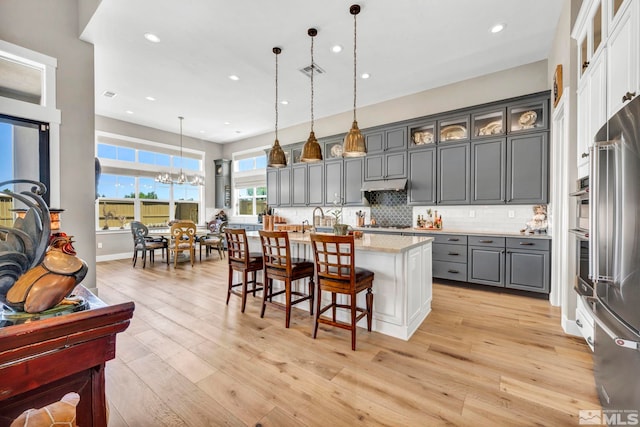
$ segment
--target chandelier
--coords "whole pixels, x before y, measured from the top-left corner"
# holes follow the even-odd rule
[[[182,123],[185,117],[179,116],[178,118],[180,121],[180,171],[177,178],[175,180],[170,172],[161,172],[156,176],[155,181],[164,184],[188,184],[196,186],[200,186],[204,185],[204,178],[199,175],[194,175],[193,177],[189,177],[183,172],[182,165],[184,159],[183,156],[183,134]]]

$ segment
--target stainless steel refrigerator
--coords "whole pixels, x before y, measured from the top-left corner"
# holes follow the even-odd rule
[[[640,410],[640,97],[637,97],[611,118],[596,135],[594,144],[590,151],[590,275],[594,284],[594,296],[585,298],[594,316],[596,328],[595,333],[594,370],[597,389],[603,410],[630,411]]]

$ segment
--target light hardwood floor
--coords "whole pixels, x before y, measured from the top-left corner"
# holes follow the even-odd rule
[[[110,427],[254,425],[271,426],[416,426],[449,425],[472,426],[577,426],[579,409],[600,409],[595,390],[590,352],[583,340],[565,335],[560,327],[559,310],[544,300],[435,283],[432,312],[408,342],[358,329],[356,353],[350,350],[349,331],[321,326],[316,341],[310,338],[312,319],[305,311],[293,310],[290,330],[284,328],[284,312],[267,307],[265,318],[259,318],[260,298],[249,297],[245,314],[239,312],[240,299],[234,296],[226,307],[227,264],[214,256],[192,267],[186,263],[168,268],[158,256],[154,266],[132,268],[128,260],[104,262],[97,265],[99,297],[109,304],[135,300],[136,308],[131,326],[117,338],[117,358],[107,363],[107,392],[111,410]]]

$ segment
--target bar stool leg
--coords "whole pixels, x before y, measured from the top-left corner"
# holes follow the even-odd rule
[[[353,293],[350,295],[351,309],[351,332],[352,350],[355,351],[356,349],[356,316],[357,312],[356,307],[356,295],[357,294]]]
[[[313,316],[314,312],[314,302],[315,284],[313,278],[310,278],[310,279],[308,286],[310,299],[309,297],[309,304],[310,316]]]
[[[318,322],[319,315],[320,317],[321,305],[321,299],[322,301],[321,294],[322,292],[319,286],[318,288],[318,292],[316,298],[316,313],[314,317],[314,326],[312,336],[315,340],[317,334],[319,321]]]
[[[285,326],[287,328],[289,328],[290,324],[291,310],[291,282],[289,278],[285,279],[285,297],[286,295],[285,308],[286,313]]]
[[[265,313],[266,305],[267,298],[271,299],[273,280],[269,278],[268,279],[266,274],[264,274],[265,280],[262,299],[262,305],[260,317],[263,318]]]
[[[368,287],[366,296],[367,312],[367,323],[368,331],[371,332],[372,326],[372,318],[373,298],[372,289]]]
[[[248,275],[246,271],[244,272],[243,273],[242,294],[242,299],[241,312],[244,313],[246,305],[247,295],[247,287]],[[255,295],[255,289],[254,291],[254,297]]]
[[[336,303],[336,293],[332,293],[332,316],[333,322],[336,322],[336,308],[337,310]]]
[[[226,301],[226,305],[228,305],[230,299],[233,281],[233,270],[230,266],[229,268],[228,281],[228,289]]]

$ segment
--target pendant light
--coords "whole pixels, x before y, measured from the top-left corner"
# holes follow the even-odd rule
[[[317,30],[314,28],[310,28],[307,33],[311,38],[311,68],[310,72],[311,82],[311,129],[309,137],[306,143],[304,144],[300,161],[309,163],[318,162],[323,160],[321,148],[314,134],[314,112],[313,108],[314,104],[314,72],[315,68],[314,57],[314,38],[317,34]]]
[[[269,154],[268,161],[268,166],[275,168],[282,168],[287,166],[287,162],[285,154],[278,141],[278,56],[282,50],[278,47],[274,47],[272,50],[275,55],[275,140],[272,148]]]
[[[184,117],[180,116],[178,118],[180,121],[180,172],[177,178],[176,183],[179,184],[184,184],[187,180],[182,168],[183,160],[183,128],[182,124],[184,119]]]
[[[361,157],[366,155],[366,146],[364,138],[358,127],[356,116],[356,97],[357,65],[356,44],[357,34],[356,17],[360,10],[360,5],[355,4],[350,7],[350,12],[354,18],[354,44],[353,53],[354,57],[353,86],[354,90],[353,103],[353,120],[352,127],[344,138],[343,151],[343,157]]]

